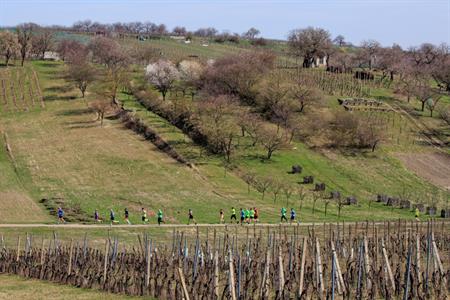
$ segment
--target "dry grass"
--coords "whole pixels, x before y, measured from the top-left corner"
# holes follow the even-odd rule
[[[31,279],[25,279],[18,276],[4,275],[0,275],[0,299],[6,299],[4,300],[14,299],[57,300],[61,299],[84,300],[104,300],[109,299],[113,300],[120,299],[151,299],[144,297],[130,297],[123,295],[116,295],[98,291],[83,289],[40,281]]]

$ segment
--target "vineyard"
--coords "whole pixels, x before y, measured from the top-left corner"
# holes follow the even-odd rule
[[[5,69],[0,69],[0,108],[4,111],[28,111],[35,107],[45,107],[44,100],[37,73],[33,68],[7,68]]]
[[[19,236],[14,247],[1,238],[0,273],[14,274],[86,288],[99,289],[115,293],[140,296],[145,295],[162,299],[377,299],[445,299],[450,292],[448,265],[450,249],[449,223],[429,223],[399,221],[398,222],[372,223],[366,222],[346,224],[342,223],[313,226],[246,227],[246,233],[241,226],[231,226],[221,233],[215,231],[199,234],[199,227],[195,233],[173,231],[171,241],[162,242],[146,234],[139,236],[136,244],[119,243],[119,238],[107,237],[103,249],[92,247],[86,237],[82,240],[59,241],[56,234],[48,240],[26,234],[25,242]]]

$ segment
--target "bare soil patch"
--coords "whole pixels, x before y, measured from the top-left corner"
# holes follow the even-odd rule
[[[412,153],[408,154],[398,154],[397,157],[402,161],[406,168],[412,171],[417,175],[425,179],[438,186],[440,186],[446,189],[450,189],[450,155],[443,153]]]

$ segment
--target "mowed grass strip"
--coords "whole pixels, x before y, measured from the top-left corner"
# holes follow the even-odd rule
[[[109,299],[114,300],[123,299],[127,299],[131,300],[136,299],[153,299],[148,297],[129,297],[131,296],[113,294],[99,291],[79,288],[32,279],[28,279],[13,275],[8,275],[2,274],[0,277],[0,299],[12,299],[61,300],[65,299],[80,300],[105,300]]]

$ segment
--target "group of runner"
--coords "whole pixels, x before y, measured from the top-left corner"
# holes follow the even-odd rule
[[[239,215],[241,220],[238,220],[236,210],[233,206],[231,209],[230,223],[234,222],[238,224],[244,224],[259,223],[259,210],[255,207],[246,209],[240,208]],[[109,220],[111,225],[118,224],[119,222],[113,209],[110,209],[109,214]],[[143,224],[148,224],[149,222],[148,216],[145,208],[141,208],[141,220]],[[192,209],[188,209],[188,220],[187,225],[190,225],[192,221],[192,223],[197,224]],[[65,214],[61,207],[58,207],[57,213],[58,217],[59,223],[65,223],[64,216]],[[287,210],[283,207],[280,212],[281,217],[279,222],[288,222],[287,216]],[[163,218],[163,212],[160,208],[157,213],[157,223],[160,225],[165,222]],[[127,208],[125,208],[123,216],[124,216],[125,223],[131,225],[129,218],[130,214]],[[100,223],[104,221],[100,217],[99,213],[97,209],[95,209],[94,214],[94,219],[96,223]],[[295,210],[291,207],[290,214],[290,221],[291,223],[296,221],[296,214]],[[221,224],[225,223],[225,218],[223,209],[220,209],[219,214],[220,222]]]

